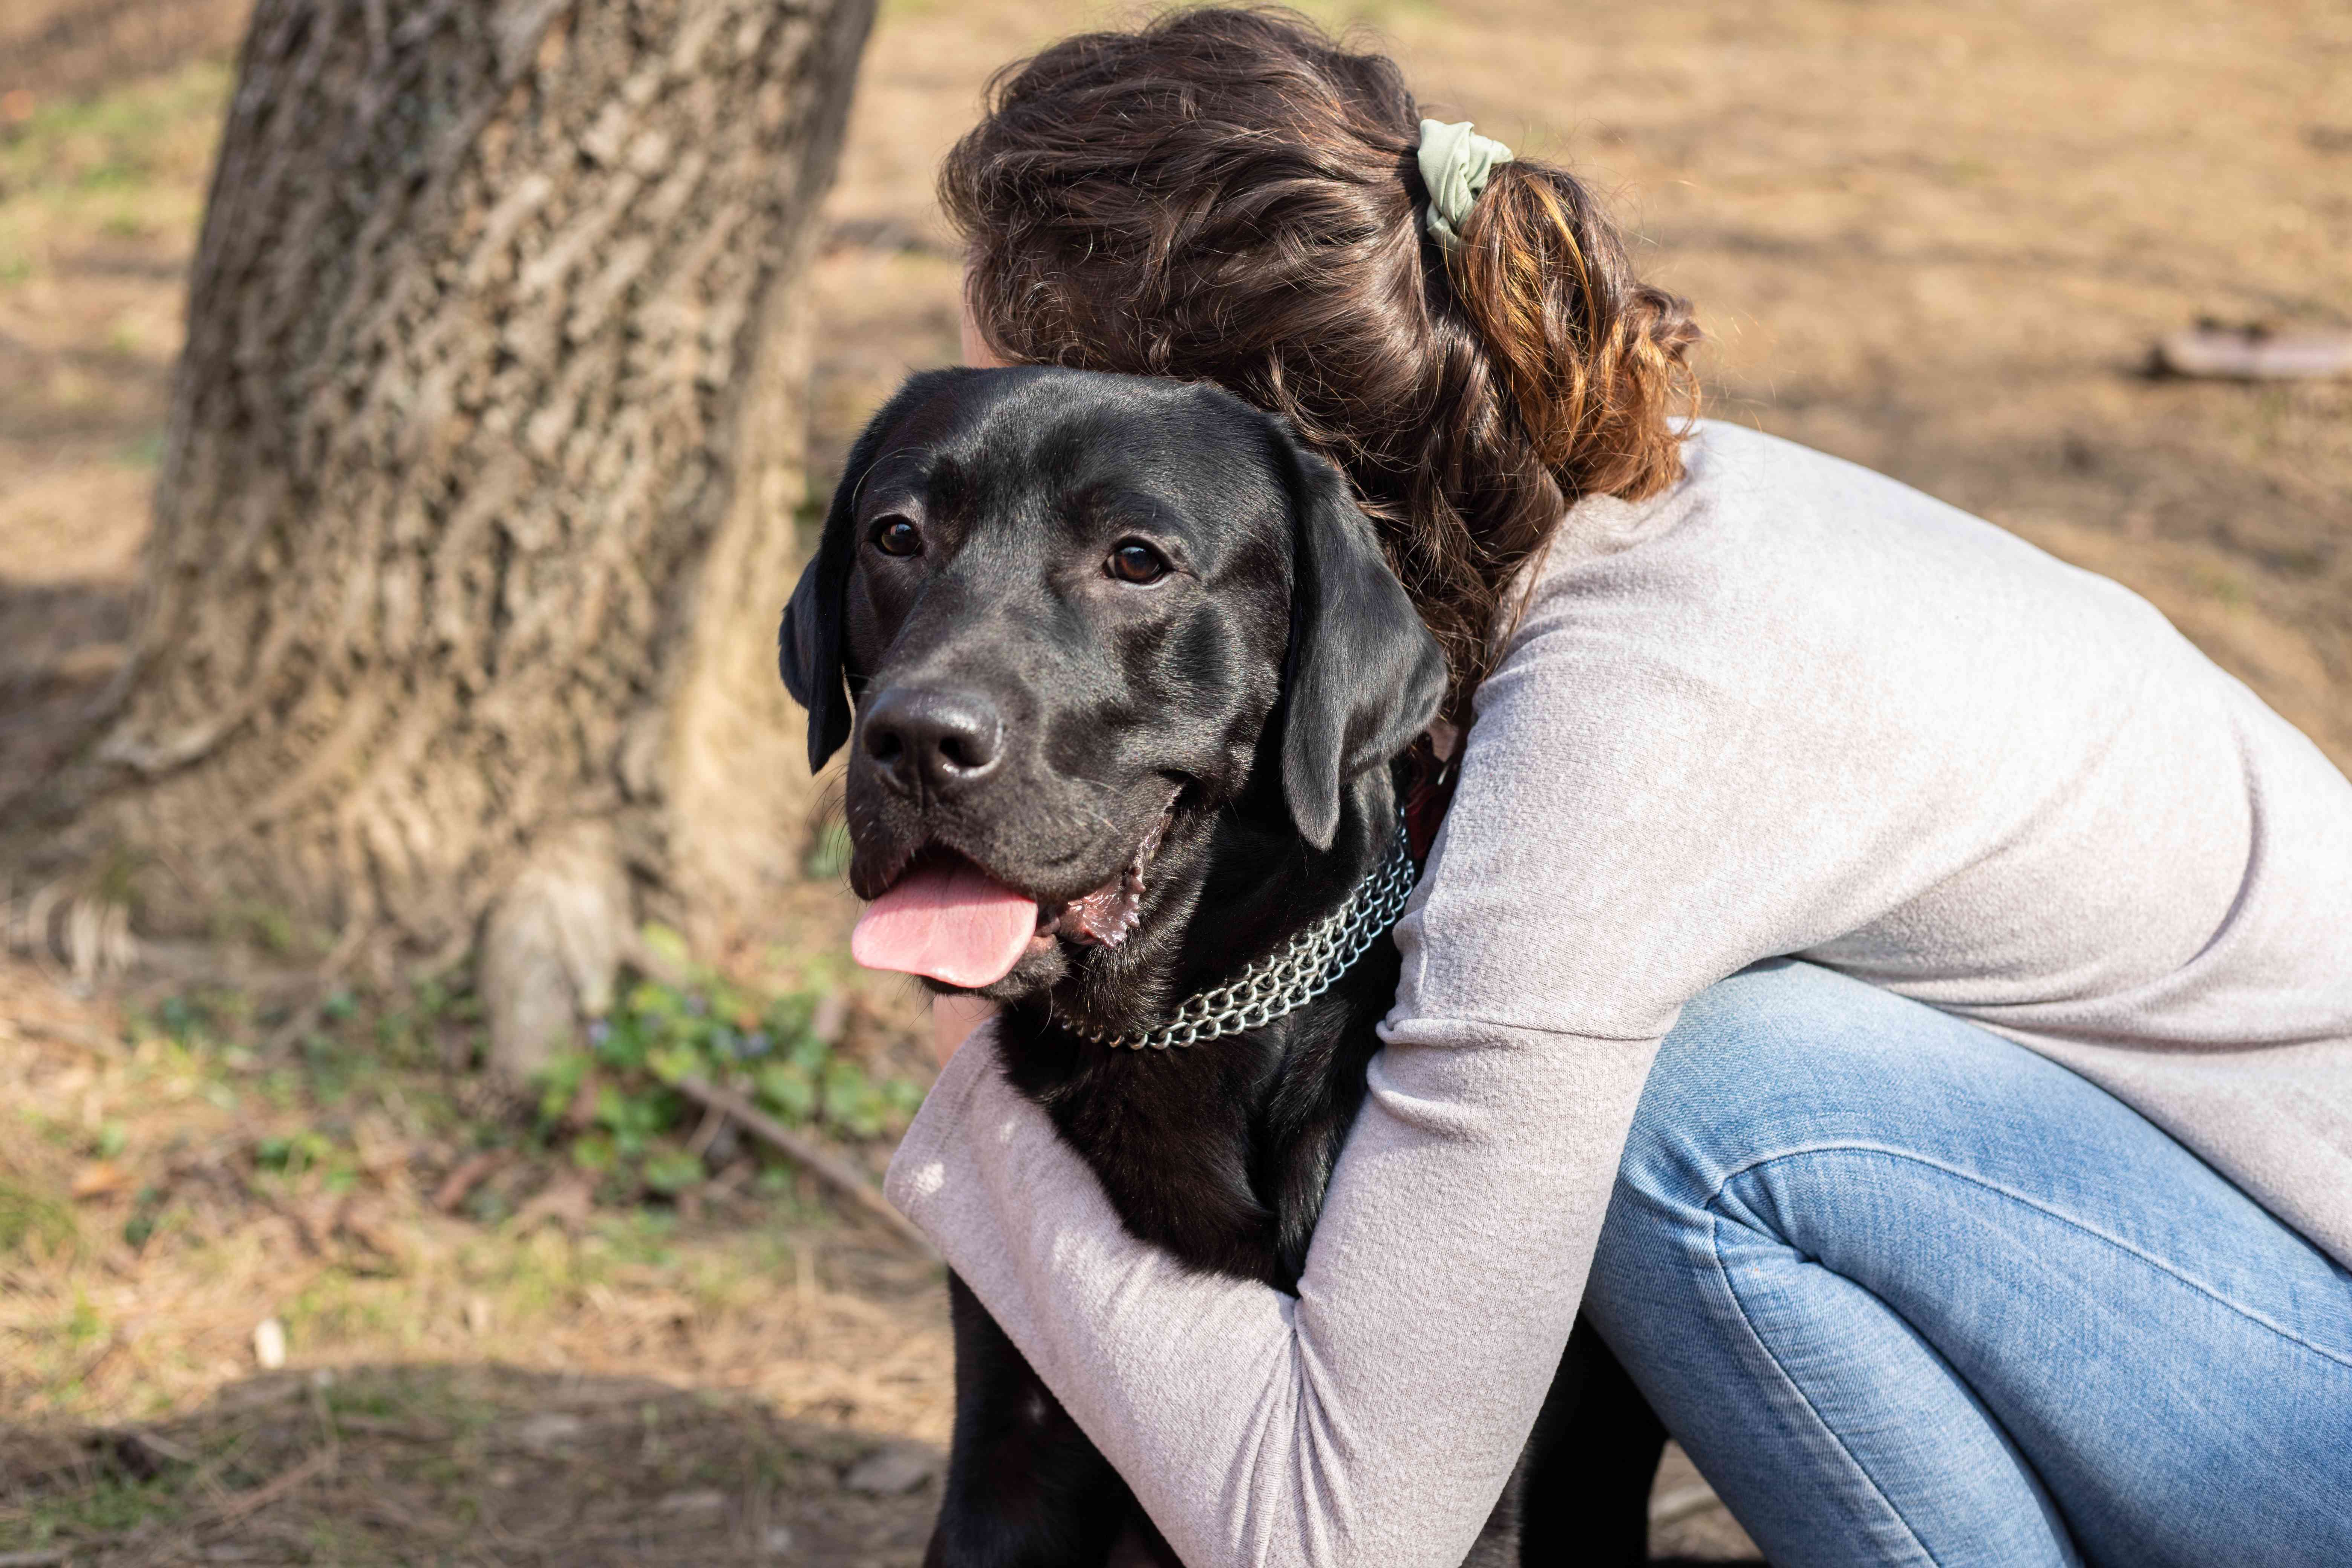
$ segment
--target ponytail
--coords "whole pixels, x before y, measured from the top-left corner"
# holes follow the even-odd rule
[[[1441,249],[1452,290],[1502,374],[1515,415],[1538,463],[1553,473],[1565,500],[1601,493],[1636,501],[1664,490],[1683,477],[1675,409],[1696,412],[1698,393],[1685,359],[1702,335],[1686,301],[1634,279],[1616,232],[1580,182],[1536,162],[1511,162],[1496,167],[1465,220],[1460,245]]]

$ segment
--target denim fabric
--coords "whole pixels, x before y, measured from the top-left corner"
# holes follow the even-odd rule
[[[2144,1118],[2081,1078],[2017,1045],[1922,1005],[1809,964],[1780,961],[1743,971],[1694,1000],[1663,1047],[1640,1103],[1601,1237],[1585,1306],[1667,1425],[1770,1559],[1784,1568],[1876,1565],[2352,1565],[2352,1277]]]

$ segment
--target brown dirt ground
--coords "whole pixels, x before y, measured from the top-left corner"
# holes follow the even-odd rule
[[[2326,0],[1801,0],[1580,8],[1510,0],[1471,7],[1403,1],[1307,7],[1326,21],[1368,23],[1405,63],[1428,108],[1580,169],[1618,195],[1649,272],[1701,304],[1711,412],[1816,445],[1914,482],[2139,591],[2336,757],[2352,758],[2352,384],[2244,385],[2156,380],[2144,372],[2152,338],[2200,318],[2346,326],[2352,304],[2352,15]],[[74,1562],[914,1562],[934,1483],[886,1496],[840,1484],[873,1455],[944,1438],[950,1363],[934,1272],[810,1196],[712,1195],[698,1219],[565,1211],[535,1224],[443,1215],[424,1200],[456,1135],[422,1086],[375,1093],[352,1141],[380,1152],[346,1193],[256,1184],[236,1162],[259,1131],[311,1114],[299,1092],[272,1100],[273,1064],[201,1058],[124,1027],[121,1015],[16,962],[0,970],[0,1551],[75,1548]],[[0,21],[0,782],[20,775],[120,658],[180,326],[181,298],[238,6],[26,0]],[[821,347],[813,405],[819,474],[904,371],[952,357],[954,264],[929,184],[992,66],[1074,26],[1128,14],[1037,0],[895,0],[877,33],[814,287]],[[815,889],[761,962],[793,973],[838,953],[846,906]],[[1722,1556],[1742,1541],[1685,1467],[1661,1480],[1661,1500],[1693,1508],[1657,1544]],[[291,1373],[255,1373],[249,1334],[268,1313],[289,1324]],[[136,1250],[119,1236],[157,1189],[178,1228]],[[519,1209],[547,1172],[509,1175]]]

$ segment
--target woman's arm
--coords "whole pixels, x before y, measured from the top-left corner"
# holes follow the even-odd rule
[[[929,1233],[1068,1411],[1124,1476],[1181,1556],[1192,1564],[1457,1564],[1486,1519],[1526,1439],[1565,1343],[1653,1044],[1454,1029],[1449,1038],[1390,1038],[1341,1164],[1296,1300],[1266,1287],[1190,1271],[1125,1232],[1093,1175],[1038,1110],[1003,1082],[985,1030],[950,1061],[893,1163],[889,1194]]]

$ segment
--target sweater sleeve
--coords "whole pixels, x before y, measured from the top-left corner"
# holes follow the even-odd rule
[[[1622,1142],[1655,1042],[1583,1040],[1474,1027],[1438,1029],[1419,1044],[1391,1040],[1375,1065],[1368,1103],[1346,1147],[1297,1299],[1258,1284],[1193,1272],[1125,1231],[1093,1174],[1037,1109],[1004,1082],[985,1029],[951,1059],[890,1167],[889,1195],[921,1226],[1115,1467],[1186,1563],[1453,1565],[1465,1554],[1524,1445],[1570,1332]]]

